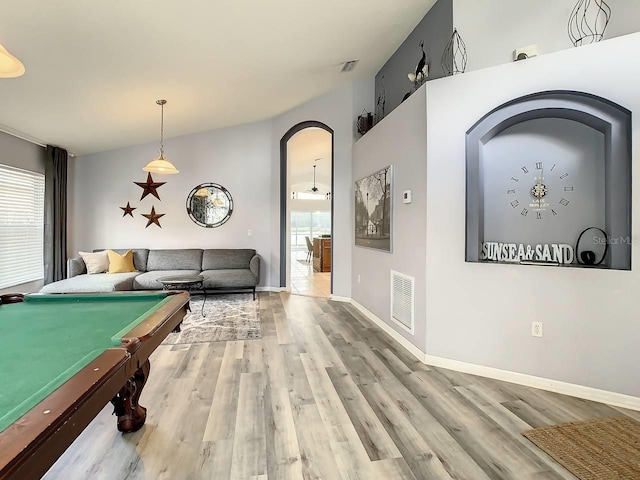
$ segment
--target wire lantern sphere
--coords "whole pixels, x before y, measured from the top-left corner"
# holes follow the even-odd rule
[[[598,42],[602,40],[607,26],[611,17],[611,9],[604,0],[578,0],[572,11],[568,21],[568,34],[571,41],[575,47]]]
[[[443,52],[441,63],[444,72],[447,76],[464,73],[467,65],[467,56],[466,45],[457,31],[454,27],[453,33]]]

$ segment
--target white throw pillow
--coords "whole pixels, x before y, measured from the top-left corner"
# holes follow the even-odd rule
[[[108,253],[105,249],[104,251],[93,253],[80,251],[79,254],[82,258],[86,266],[88,274],[92,274],[103,273],[107,271],[109,267],[109,262]]]

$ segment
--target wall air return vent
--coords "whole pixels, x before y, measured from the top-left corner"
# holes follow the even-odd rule
[[[391,318],[406,330],[414,335],[415,292],[415,278],[391,270]]]
[[[360,60],[352,60],[344,63],[341,70],[341,73],[345,73],[350,72],[354,70],[359,61]]]

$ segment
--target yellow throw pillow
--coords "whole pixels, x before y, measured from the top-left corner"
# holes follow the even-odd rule
[[[116,252],[112,250],[108,250],[109,266],[108,273],[118,273],[133,272],[137,271],[133,263],[133,252],[130,250],[125,253],[126,254],[121,255]]]

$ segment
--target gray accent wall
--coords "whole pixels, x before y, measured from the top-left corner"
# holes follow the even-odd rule
[[[42,147],[8,134],[0,132],[0,164],[6,165],[43,174],[45,173],[45,149]]]
[[[605,210],[605,139],[602,133],[583,124],[564,119],[546,118],[532,120],[515,125],[503,131],[484,146],[482,168],[484,180],[483,204],[484,208],[484,228],[483,241],[524,244],[564,243],[574,245],[580,233],[590,225],[606,229]],[[536,208],[530,192],[540,172],[535,170],[535,162],[542,162],[546,169],[543,183],[548,189],[543,201],[549,205],[541,214],[539,221],[532,210]],[[566,198],[571,202],[565,207],[558,202]],[[628,212],[620,206],[620,215],[627,216]],[[568,193],[563,190],[569,184],[574,190]],[[531,211],[525,216],[521,215],[524,207]],[[510,205],[511,201],[519,201],[517,208]],[[509,189],[517,190],[515,194],[506,194]],[[563,183],[559,176],[569,174]],[[529,170],[525,175],[521,169],[522,165]],[[549,171],[555,165],[554,172]]]
[[[399,105],[406,93],[410,91],[413,85],[407,77],[408,73],[414,72],[422,54],[418,44],[423,40],[429,68],[429,80],[440,78],[445,75],[441,65],[441,57],[453,31],[453,0],[438,0],[413,31],[379,71],[375,78],[375,103],[382,89],[382,79],[384,75],[384,83],[386,100],[385,115],[387,115]]]
[[[425,274],[426,202],[427,147],[426,136],[425,85],[400,106],[382,123],[377,125],[353,146],[353,180],[356,181],[392,164],[392,206],[393,210],[392,231],[393,252],[389,253],[364,247],[352,246],[352,299],[365,307],[420,349],[425,350],[426,330]],[[391,270],[413,277],[415,281],[415,326],[413,335],[390,319],[390,280]],[[412,190],[413,203],[403,204],[402,193],[406,190]],[[350,204],[354,204],[354,189],[352,185]],[[351,217],[351,229],[356,221]]]

